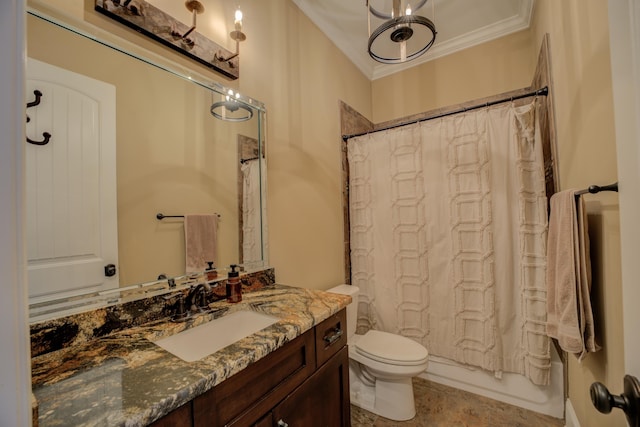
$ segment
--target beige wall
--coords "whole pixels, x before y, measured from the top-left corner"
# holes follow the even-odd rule
[[[268,197],[270,264],[275,267],[277,280],[281,283],[312,288],[325,289],[343,282],[344,275],[339,100],[343,100],[367,116],[371,116],[370,82],[318,29],[291,1],[284,0],[274,1],[255,0],[241,4],[246,16],[247,43],[242,48],[240,89],[267,104]]]
[[[536,49],[544,33],[550,33],[550,41],[558,139],[559,182],[561,189],[584,188],[591,184],[606,184],[617,181],[616,150],[614,129],[607,12],[607,2],[599,0],[538,0],[532,25]],[[580,365],[573,357],[569,360],[569,396],[582,427],[611,426],[626,426],[622,412],[617,410],[606,416],[597,412],[590,402],[589,387],[593,381],[602,381],[612,392],[621,393],[624,372],[623,353],[619,213],[616,193],[603,193],[596,196],[585,195],[589,215],[594,279],[592,296],[597,325],[597,335],[604,350],[588,356]]]
[[[378,123],[434,109],[494,95],[530,85],[537,57],[530,54],[531,36],[530,31],[521,31],[426,63],[372,82],[373,122]]]

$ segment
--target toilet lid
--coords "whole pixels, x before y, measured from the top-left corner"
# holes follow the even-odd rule
[[[396,365],[418,365],[426,362],[428,355],[427,349],[420,344],[408,338],[390,333],[379,331],[371,330],[359,338],[355,345],[357,351],[364,356],[385,363]]]

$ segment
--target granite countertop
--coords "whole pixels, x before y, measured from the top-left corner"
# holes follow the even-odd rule
[[[243,294],[243,302],[232,305],[223,300],[210,304],[213,313],[182,323],[173,323],[166,319],[150,323],[32,358],[32,386],[38,405],[39,427],[88,425],[95,426],[144,426],[167,414],[282,346],[337,312],[350,302],[350,297],[325,292],[279,285],[273,285],[258,291]],[[280,321],[209,356],[195,362],[186,362],[155,345],[152,341],[235,311],[248,309],[278,317]]]

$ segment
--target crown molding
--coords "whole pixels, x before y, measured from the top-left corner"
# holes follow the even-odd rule
[[[436,42],[432,48],[422,56],[412,61],[401,64],[381,64],[374,61],[368,54],[366,50],[366,39],[361,47],[352,43],[344,43],[345,31],[334,22],[326,15],[322,15],[317,12],[311,2],[307,0],[292,0],[300,9],[349,59],[368,79],[372,81],[425,63],[504,36],[525,29],[529,28],[533,10],[534,0],[523,0],[519,12],[513,16],[445,41]],[[439,22],[435,21],[436,28]]]

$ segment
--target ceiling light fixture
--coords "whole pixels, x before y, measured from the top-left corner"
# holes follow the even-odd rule
[[[369,34],[368,45],[368,52],[373,59],[381,63],[394,64],[406,62],[417,58],[423,54],[433,45],[437,33],[433,22],[425,17],[413,14],[425,5],[427,0],[420,0],[413,9],[409,2],[402,0],[392,0],[391,13],[384,13],[374,8],[371,1],[366,0],[368,20],[368,30]],[[372,32],[371,27],[371,15],[385,21]]]

